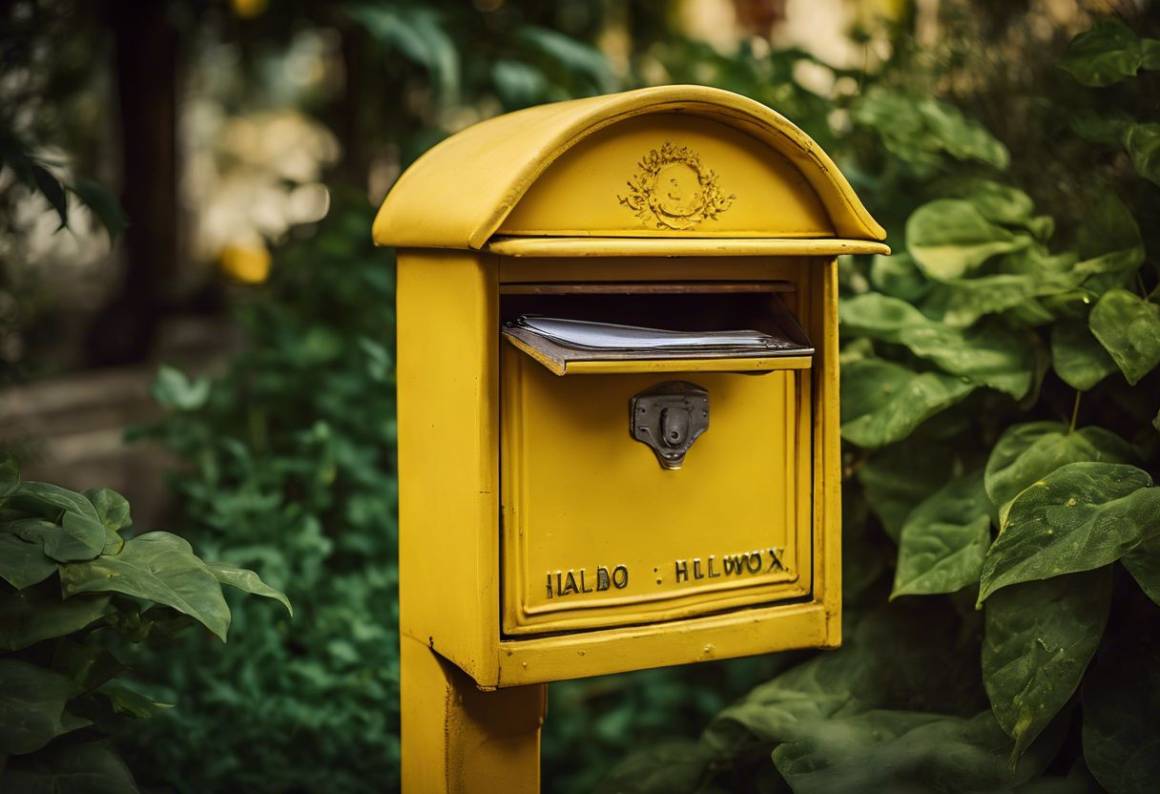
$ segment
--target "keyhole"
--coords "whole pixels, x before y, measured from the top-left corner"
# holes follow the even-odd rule
[[[681,447],[687,437],[690,420],[689,412],[685,408],[673,406],[663,409],[661,413],[661,424],[662,438],[665,445],[670,448],[676,448]]]

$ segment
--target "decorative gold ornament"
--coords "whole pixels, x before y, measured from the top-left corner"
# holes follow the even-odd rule
[[[735,198],[734,194],[724,195],[719,187],[717,173],[704,167],[699,155],[687,147],[675,145],[667,140],[659,149],[651,150],[638,164],[637,171],[627,182],[629,192],[627,196],[617,196],[619,202],[631,210],[646,224],[653,222],[658,229],[689,230],[705,220],[714,220],[731,206]]]

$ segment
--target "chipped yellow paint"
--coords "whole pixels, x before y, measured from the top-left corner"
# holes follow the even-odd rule
[[[765,106],[720,90],[679,85],[543,106],[483,122],[437,145],[402,176],[375,219],[375,242],[397,246],[400,627],[402,636],[403,781],[406,792],[537,791],[539,739],[547,682],[804,647],[835,647],[841,640],[839,492],[837,254],[886,252],[882,233],[828,157],[797,128]],[[632,286],[672,282],[780,281],[789,287],[779,295],[815,347],[812,357],[553,362],[525,345],[500,341],[506,301],[535,302],[537,290],[503,292],[501,284],[540,285],[609,282]],[[662,470],[652,452],[628,433],[627,401],[632,395],[667,380],[691,380],[710,390],[710,429],[693,444],[680,471]]]

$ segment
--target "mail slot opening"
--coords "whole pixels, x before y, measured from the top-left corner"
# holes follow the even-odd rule
[[[788,282],[729,282],[682,284],[581,284],[509,285],[501,299],[502,334],[509,342],[557,374],[679,370],[768,372],[778,369],[808,369],[814,348],[788,305],[797,298]]]

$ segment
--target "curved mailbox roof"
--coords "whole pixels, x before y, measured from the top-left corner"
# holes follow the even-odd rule
[[[719,249],[726,233],[642,231],[651,238],[633,240],[605,230],[558,232],[554,244],[548,238],[552,233],[529,236],[509,235],[503,226],[521,200],[553,164],[583,142],[605,130],[616,134],[616,124],[626,129],[652,113],[704,118],[743,133],[761,158],[786,164],[780,168],[795,171],[793,190],[815,194],[807,198],[828,220],[826,231],[795,234],[792,241],[771,224],[767,234],[762,228],[738,236],[750,238],[739,249],[753,252],[824,253],[881,250],[885,232],[869,214],[835,164],[813,140],[783,116],[757,102],[728,91],[698,86],[665,86],[539,106],[485,120],[442,141],[419,158],[397,181],[378,213],[373,230],[376,244],[402,247],[472,249],[488,248],[514,255],[575,255],[585,247],[584,235],[598,236],[606,254],[618,247],[617,238],[642,251],[683,237],[682,244],[706,247],[713,235]],[[761,217],[777,218],[777,208],[767,208]]]

